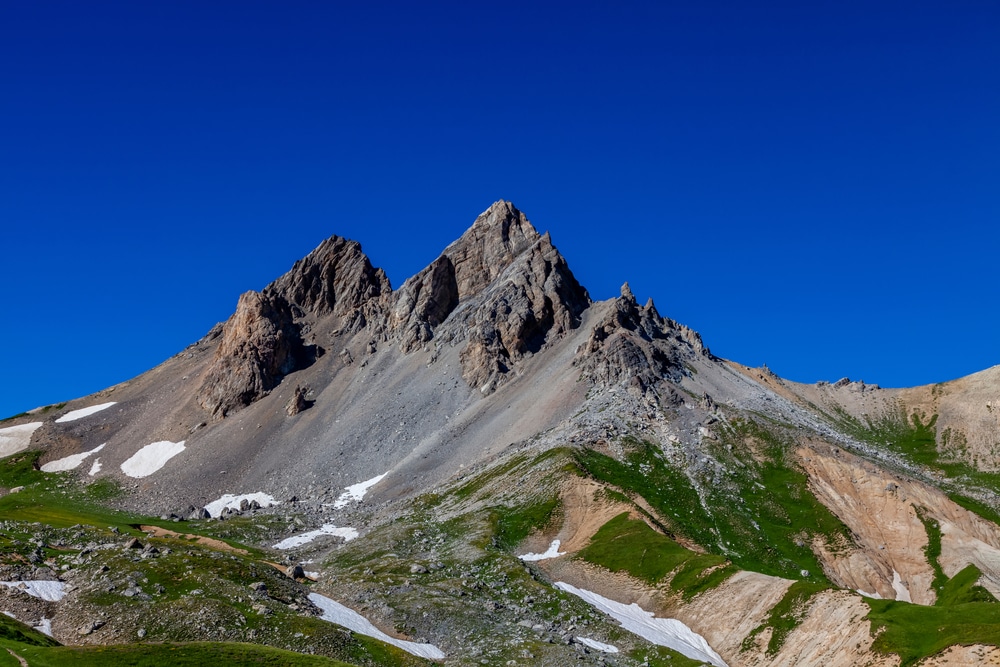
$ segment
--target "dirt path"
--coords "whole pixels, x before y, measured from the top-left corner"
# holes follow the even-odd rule
[[[29,663],[22,657],[9,648],[6,650],[20,663],[21,667],[29,667]]]
[[[156,537],[168,537],[181,538],[193,541],[197,543],[217,550],[230,552],[245,555],[249,555],[248,551],[234,547],[220,540],[212,538],[191,534],[185,534],[176,532],[171,530],[156,526],[140,525],[139,529]]]

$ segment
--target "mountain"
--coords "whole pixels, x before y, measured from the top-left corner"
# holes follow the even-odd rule
[[[714,356],[696,332],[660,314],[651,299],[641,306],[626,283],[617,298],[594,303],[546,234],[540,234],[512,203],[495,202],[432,263],[395,290],[354,241],[332,236],[265,289],[240,295],[232,317],[143,376],[86,397],[0,422],[0,541],[0,609],[50,632],[57,642],[147,655],[165,642],[226,642],[183,645],[187,651],[289,650],[287,665],[313,654],[356,664],[493,664],[962,665],[1000,661],[1000,366],[950,383],[898,390],[847,380],[806,386]],[[27,659],[64,652],[12,620],[0,643]]]

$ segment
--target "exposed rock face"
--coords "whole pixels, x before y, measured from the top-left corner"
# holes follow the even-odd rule
[[[625,383],[632,389],[642,393],[666,379],[678,381],[683,374],[683,358],[695,355],[708,355],[709,351],[703,344],[698,333],[669,319],[659,315],[651,299],[640,308],[627,282],[605,318],[594,327],[590,340],[576,361],[581,365],[583,376],[597,385],[606,386]]]
[[[374,269],[358,243],[334,236],[321,243],[310,255],[295,263],[290,271],[272,283],[261,293],[249,292],[241,296],[236,311],[223,327],[221,341],[212,364],[206,373],[198,397],[199,403],[217,417],[223,417],[263,397],[290,372],[309,365],[322,350],[303,341],[303,334],[318,317],[335,316],[342,331],[356,331],[371,324],[375,332],[385,331],[384,311],[391,296],[391,286],[382,269]],[[287,409],[298,411],[304,409],[298,402]]]
[[[240,297],[236,311],[224,325],[222,338],[212,363],[205,375],[198,396],[199,403],[217,417],[222,417],[255,401],[279,383],[282,378],[298,366],[308,364],[310,354],[302,341],[298,327],[293,320],[290,306],[282,297],[249,291]]]
[[[296,318],[307,314],[319,317],[332,314],[343,319],[342,328],[353,330],[364,327],[377,311],[388,302],[391,294],[391,286],[383,270],[374,268],[357,242],[333,236],[322,243],[306,257],[296,262],[290,271],[267,287],[263,293],[269,296],[282,296],[291,306]]]
[[[468,319],[468,343],[461,356],[464,377],[471,386],[480,388],[486,394],[505,380],[512,363],[539,350],[550,337],[562,335],[579,325],[580,315],[590,304],[589,296],[572,275],[564,259],[554,248],[547,233],[519,256],[484,294],[482,303]]]
[[[498,201],[478,217],[472,226],[456,241],[447,247],[442,254],[450,258],[455,268],[455,276],[460,300],[479,293],[513,263],[516,257],[533,246],[540,236],[521,211],[507,201]]]
[[[442,255],[429,266],[405,283],[399,291],[393,313],[393,328],[400,330],[401,339],[400,346],[405,353],[410,351],[433,337],[433,329],[443,322],[459,303],[458,287],[454,265],[449,257]]]
[[[561,335],[579,324],[580,315],[590,304],[589,296],[572,275],[565,260],[552,244],[549,235],[540,236],[524,215],[509,202],[499,201],[486,210],[459,239],[447,247],[435,262],[406,282],[398,292],[392,318],[392,328],[399,332],[401,350],[408,352],[431,340],[435,331],[463,304],[468,303],[450,333],[451,339],[466,338],[467,344],[461,355],[464,377],[469,384],[487,393],[504,381],[514,362],[539,350],[549,337]]]

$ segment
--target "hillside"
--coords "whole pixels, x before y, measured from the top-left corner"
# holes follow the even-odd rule
[[[509,202],[496,202],[432,263],[395,290],[354,241],[332,236],[265,289],[241,295],[231,318],[144,375],[90,396],[7,418],[0,429],[0,610],[10,613],[0,644],[33,665],[95,662],[110,651],[163,664],[163,646],[177,647],[175,665],[216,650],[265,664],[447,665],[686,665],[1000,665],[1000,366],[949,383],[894,390],[849,380],[803,385],[714,356],[698,333],[639,303],[626,283],[617,298],[594,303],[549,238]]]

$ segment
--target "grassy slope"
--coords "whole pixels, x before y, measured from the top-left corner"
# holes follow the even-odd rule
[[[685,474],[666,461],[656,447],[649,443],[628,440],[629,451],[623,462],[592,450],[582,450],[577,455],[578,465],[597,479],[644,498],[667,523],[667,528],[730,560],[740,568],[793,579],[805,578],[826,583],[821,566],[809,546],[814,536],[818,535],[832,545],[849,538],[849,530],[809,492],[806,475],[787,459],[790,441],[751,421],[736,421],[722,433],[722,440],[717,447],[720,460],[728,457],[726,478],[719,482],[711,479],[699,480],[700,492]],[[752,440],[754,452],[746,445]]]
[[[685,548],[669,538],[653,530],[642,521],[630,519],[627,513],[623,513],[602,526],[593,537],[589,545],[579,553],[577,557],[615,572],[625,572],[654,586],[669,575],[671,588],[682,593],[685,598],[689,598],[702,591],[717,585],[736,572],[726,559],[716,555],[700,554]]]
[[[114,592],[81,593],[81,597],[114,617],[141,616],[152,639],[173,641],[178,648],[167,655],[196,656],[181,664],[198,664],[198,657],[207,654],[199,641],[206,635],[193,625],[177,619],[195,619],[197,611],[207,610],[230,626],[258,632],[264,642],[295,646],[295,632],[304,632],[330,652],[352,662],[306,662],[301,664],[343,664],[414,665],[427,663],[394,647],[353,633],[349,637],[331,623],[289,612],[286,606],[305,594],[292,582],[259,559],[264,555],[259,550],[231,543],[250,552],[247,556],[214,550],[179,537],[149,538],[134,526],[145,524],[177,529],[178,524],[110,509],[101,503],[118,493],[113,483],[82,486],[68,473],[41,473],[36,467],[40,452],[28,451],[0,460],[0,487],[25,487],[20,491],[0,497],[0,517],[4,522],[0,538],[0,561],[24,559],[35,550],[34,538],[42,539],[41,556],[54,567],[75,557],[79,550],[71,547],[51,548],[50,543],[124,542],[131,535],[162,550],[159,558],[138,560],[127,550],[94,551],[88,558],[99,559],[83,568],[107,567],[113,572],[140,574],[130,581],[148,593],[163,585],[164,593],[154,593],[152,599],[126,598],[119,593],[126,585],[117,581]],[[215,644],[247,656],[248,664],[300,664],[271,657],[278,653],[253,653],[258,648],[276,651],[267,647],[233,642]],[[149,643],[114,648],[123,664],[144,664],[147,649],[157,654],[159,644]],[[268,599],[256,600],[245,592],[253,581],[267,581]],[[50,664],[90,664],[86,651],[79,659],[68,653]],[[187,522],[182,531],[203,535],[211,531],[198,529],[198,522]],[[261,616],[250,605],[264,601],[271,615]],[[49,664],[44,654],[39,654],[39,664]],[[14,650],[25,657],[32,651]]]

